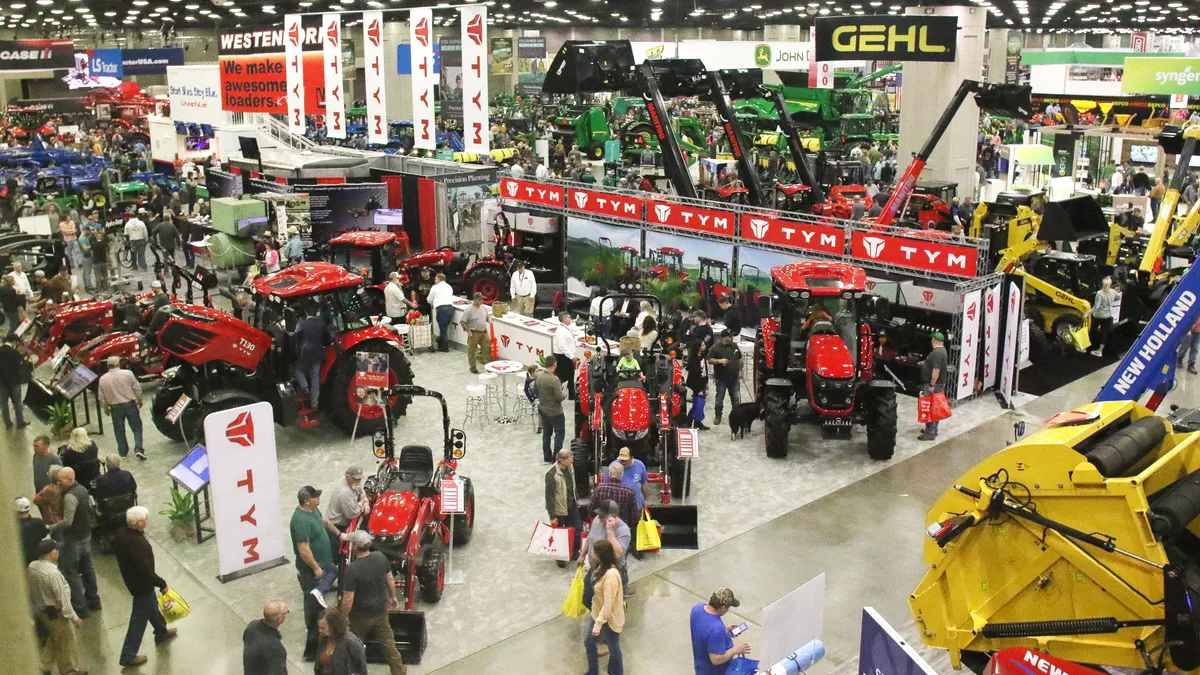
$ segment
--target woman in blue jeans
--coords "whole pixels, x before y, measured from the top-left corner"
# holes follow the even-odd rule
[[[620,636],[625,622],[624,593],[621,576],[612,544],[606,540],[600,540],[592,547],[592,554],[597,560],[594,589],[590,619],[590,629],[584,641],[588,664],[587,675],[599,675],[597,640],[602,639],[609,645],[608,675],[623,675],[623,657],[620,644]]]

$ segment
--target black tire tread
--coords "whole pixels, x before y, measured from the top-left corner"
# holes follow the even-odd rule
[[[472,483],[469,477],[460,477],[463,483],[464,501],[472,515],[472,521],[468,523],[466,513],[453,515],[454,523],[454,536],[452,542],[454,546],[461,546],[470,542],[473,534],[474,518],[478,516],[475,507],[475,497]]]
[[[789,396],[779,389],[768,389],[765,394],[763,402],[764,432],[765,447],[767,456],[771,458],[786,458],[788,451],[788,437],[790,433],[790,423]]]
[[[444,556],[440,544],[430,544],[421,555],[417,575],[421,598],[426,603],[436,603],[440,601],[443,589],[438,588],[437,580],[438,576],[438,567],[444,564]]]
[[[894,455],[898,421],[897,404],[895,390],[890,388],[878,388],[871,391],[869,400],[865,402],[867,413],[867,452],[871,459],[883,461],[891,459]]]

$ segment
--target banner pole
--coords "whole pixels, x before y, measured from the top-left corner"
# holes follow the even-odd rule
[[[685,467],[684,480],[684,484],[681,488],[682,501],[683,505],[687,505],[687,498],[690,491],[690,472],[691,460],[689,460]]]

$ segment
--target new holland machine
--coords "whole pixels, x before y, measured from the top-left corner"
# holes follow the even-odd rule
[[[1005,648],[1030,648],[1071,661],[1150,674],[1200,671],[1200,637],[1197,610],[1200,596],[1200,412],[1175,408],[1165,416],[1156,411],[1174,385],[1176,350],[1200,314],[1200,275],[1193,267],[1183,275],[1092,403],[1051,417],[1042,430],[996,453],[961,475],[928,511],[924,561],[930,567],[908,601],[919,633],[926,644],[948,650],[952,664],[980,671],[990,655]]]
[[[787,457],[790,428],[796,420],[816,418],[826,437],[849,438],[853,425],[866,425],[868,454],[872,459],[887,460],[894,455],[897,421],[895,382],[874,377],[874,337],[868,324],[860,318],[860,305],[875,305],[886,301],[865,293],[866,275],[863,269],[843,263],[819,262],[798,262],[772,268],[772,315],[761,320],[754,351],[754,399],[761,402],[767,457]],[[800,402],[806,402],[810,415],[804,415]],[[881,308],[865,307],[875,313]]]

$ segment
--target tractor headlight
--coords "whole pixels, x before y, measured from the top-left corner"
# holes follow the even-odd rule
[[[628,432],[617,429],[613,429],[612,432],[615,437],[623,441],[633,441],[640,440],[646,437],[649,430],[645,429]]]
[[[372,546],[390,558],[398,558],[403,556],[405,539],[407,532],[407,526],[398,533],[393,535],[377,536],[374,537]]]

